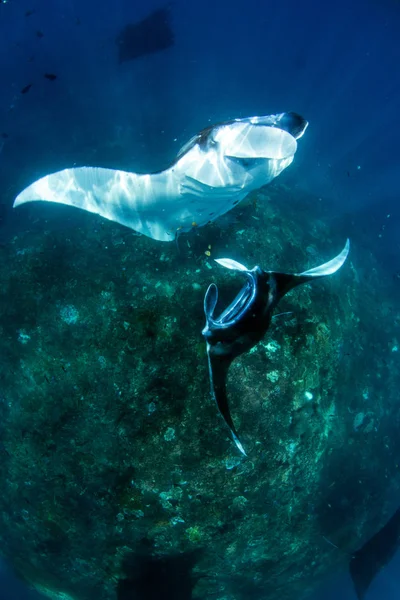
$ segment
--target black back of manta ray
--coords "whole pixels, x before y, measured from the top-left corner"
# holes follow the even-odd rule
[[[164,7],[153,12],[143,20],[133,24],[129,24],[120,32],[116,38],[116,42],[119,50],[119,63],[126,61],[133,60],[142,56],[161,51],[166,49],[174,44],[174,35],[170,25],[170,10]]]
[[[119,580],[117,588],[117,600],[193,600],[192,594],[199,577],[191,572],[199,557],[200,552],[190,552],[179,555],[160,557],[141,555],[137,556],[133,554],[126,558],[123,566],[126,577]]]
[[[350,562],[349,568],[356,592],[359,600],[363,599],[371,583],[380,570],[390,562],[400,545],[400,507],[385,526],[380,530],[360,549],[354,554]]]

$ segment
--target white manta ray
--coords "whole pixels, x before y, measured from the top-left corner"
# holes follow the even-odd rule
[[[248,193],[265,185],[281,173],[293,160],[297,147],[296,140],[302,136],[309,123],[295,113],[283,113],[276,115],[238,119],[207,128],[195,136],[181,149],[172,165],[165,170],[151,174],[138,174],[125,171],[93,167],[70,168],[46,176],[36,181],[19,194],[14,203],[15,207],[27,202],[40,200],[64,204],[86,210],[126,226],[156,240],[171,241],[180,233],[215,220],[246,197]]]

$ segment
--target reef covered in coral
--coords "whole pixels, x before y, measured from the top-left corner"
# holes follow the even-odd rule
[[[75,227],[59,229],[46,223],[13,237],[0,254],[0,346],[1,350],[0,447],[0,552],[31,585],[54,598],[114,600],[119,584],[127,579],[123,564],[158,557],[189,557],[195,580],[193,597],[238,600],[264,598],[285,600],[304,594],[327,572],[348,560],[348,555],[386,521],[391,509],[385,498],[399,486],[398,462],[400,313],[377,263],[364,245],[353,244],[347,263],[336,275],[292,291],[278,306],[283,314],[275,318],[267,336],[252,352],[237,359],[230,370],[229,387],[233,417],[248,452],[247,459],[239,454],[210,396],[205,344],[200,332],[204,326],[203,297],[209,283],[216,282],[226,305],[243,283],[241,275],[221,269],[212,259],[226,257],[268,270],[299,272],[327,261],[340,251],[348,234],[331,224],[319,202],[276,185],[257,193],[214,224],[179,237],[176,245],[156,242],[92,215],[83,215]],[[52,222],[70,214],[72,209],[54,208]]]

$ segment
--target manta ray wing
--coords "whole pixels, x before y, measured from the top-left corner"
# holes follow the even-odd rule
[[[278,297],[281,298],[292,289],[297,286],[315,279],[334,274],[342,267],[348,256],[350,248],[350,241],[347,239],[343,250],[334,258],[326,263],[298,274],[292,274],[272,272],[276,281]]]
[[[233,208],[236,196],[229,194],[224,186],[221,190],[202,185],[194,191],[182,190],[173,170],[152,175],[140,175],[123,171],[92,167],[82,167],[64,170],[41,178],[22,191],[15,200],[14,207],[33,201],[44,201],[62,204],[88,211],[130,228],[144,235],[160,241],[174,241],[177,232],[189,231],[195,227],[203,226]],[[243,198],[243,190],[238,197]]]
[[[74,207],[80,208],[126,226],[141,233],[158,240],[168,239],[162,217],[162,199],[154,206],[151,193],[143,177],[135,174],[109,169],[85,167],[62,170],[61,171],[44,177],[35,182],[20,193],[14,203],[14,207],[32,201],[39,200],[63,204]]]
[[[400,545],[400,509],[398,509],[384,527],[380,530],[357,551],[354,554],[350,562],[349,568],[357,596],[359,600],[363,600],[370,585],[381,569],[388,564],[396,552]]]

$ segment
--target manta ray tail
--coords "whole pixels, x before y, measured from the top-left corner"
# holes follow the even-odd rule
[[[211,393],[217,405],[218,409],[226,424],[230,430],[233,440],[240,451],[245,457],[247,455],[239,438],[230,413],[226,387],[227,375],[229,367],[232,361],[222,358],[224,357],[212,356],[208,352],[208,361],[211,389]]]
[[[303,272],[299,274],[290,274],[274,272],[269,272],[274,276],[276,283],[279,297],[281,298],[292,289],[297,286],[317,278],[324,277],[333,274],[341,268],[345,261],[348,255],[350,247],[350,241],[347,239],[345,246],[341,252],[333,259],[319,266]]]

